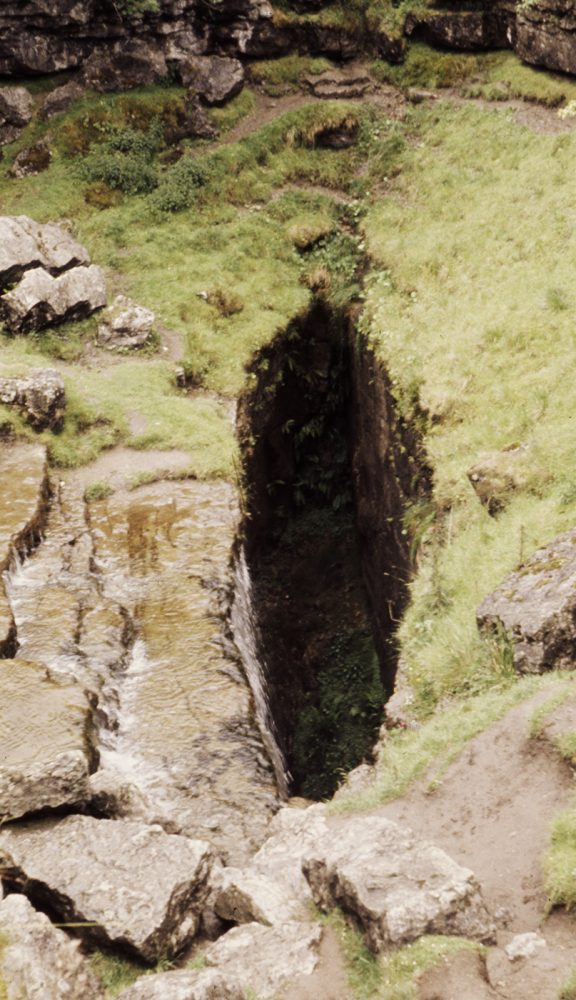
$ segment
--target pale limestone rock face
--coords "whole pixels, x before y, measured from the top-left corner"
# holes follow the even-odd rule
[[[551,669],[574,669],[576,665],[576,529],[558,536],[548,547],[540,548],[520,570],[512,574],[482,602],[477,611],[477,619],[480,629],[485,632],[506,635],[511,642],[515,668],[520,673],[542,673]]]
[[[104,994],[98,981],[79,951],[78,943],[70,941],[64,932],[54,927],[45,915],[35,911],[27,899],[20,895],[10,895],[0,903],[0,936],[3,946],[0,950],[0,983],[4,983],[6,1000],[84,1000],[104,1000]]]
[[[50,223],[42,225],[25,216],[2,216],[0,220],[0,290],[21,278],[26,270],[41,267],[51,274],[56,275],[68,269],[90,263],[90,258],[85,248],[71,237],[63,227]]]
[[[204,969],[197,971],[183,970],[142,977],[119,995],[118,1000],[245,1000],[246,995],[237,980],[216,970],[210,969]]]
[[[0,315],[9,331],[16,333],[36,331],[57,323],[85,318],[106,305],[106,285],[103,271],[95,265],[85,267],[76,267],[66,271],[58,277],[54,277],[42,268],[37,268],[27,271],[17,286],[0,297]]]
[[[0,831],[0,864],[13,875],[34,884],[65,921],[86,923],[85,935],[109,943],[119,943],[148,962],[178,954],[194,937],[206,895],[212,856],[209,844],[166,833],[160,828],[127,821],[99,820],[83,816],[70,816],[62,820],[30,823]]]
[[[268,830],[268,837],[251,861],[250,870],[256,874],[266,876],[279,883],[296,899],[305,902],[311,898],[310,888],[302,873],[301,864],[302,858],[309,853],[319,839],[327,833],[326,812],[325,807],[320,804],[304,809],[286,807],[278,811],[270,823]]]
[[[0,672],[0,820],[14,819],[40,809],[85,803],[89,797],[88,777],[91,763],[91,755],[86,736],[91,717],[90,706],[82,690],[76,685],[60,682],[51,676],[43,665],[23,660],[2,660]]]
[[[34,100],[32,96],[26,88],[18,86],[0,87],[0,146],[12,142],[18,135],[21,130],[30,120],[33,114]]]
[[[272,926],[282,924],[306,916],[301,904],[284,885],[268,877],[254,872],[249,869],[241,870],[227,867],[222,874],[222,883],[214,901],[214,909],[217,916],[223,920],[240,924],[254,922]]]
[[[119,294],[107,311],[103,314],[98,329],[97,340],[100,345],[109,348],[139,348],[146,344],[150,336],[155,320],[155,314],[127,297]]]
[[[315,902],[324,910],[338,906],[362,927],[368,945],[375,953],[388,946],[400,946],[426,934],[458,935],[483,941],[490,940],[494,933],[494,926],[482,899],[479,886],[472,872],[458,865],[444,851],[416,837],[412,832],[382,817],[360,817],[349,821],[335,828],[309,852],[303,862],[303,870],[310,884]]]
[[[14,377],[0,378],[0,403],[14,407],[21,411],[27,422],[36,430],[40,431],[48,428],[56,433],[62,429],[65,407],[65,391],[64,382],[60,373],[52,369],[34,369],[25,377]]]
[[[223,973],[234,975],[246,990],[252,989],[260,1000],[272,1000],[280,989],[301,975],[311,975],[318,964],[318,950],[322,935],[322,929],[319,925],[293,922],[277,927],[266,927],[253,923],[234,928],[209,947],[205,954],[208,965],[216,968]]]
[[[237,59],[211,55],[213,56],[195,56],[180,66],[180,71],[182,82],[201,98],[206,103],[211,105],[224,103],[240,92],[244,83],[244,69],[242,63]]]

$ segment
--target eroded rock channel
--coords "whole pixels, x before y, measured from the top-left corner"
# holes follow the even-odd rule
[[[369,755],[381,721],[382,706],[393,688],[396,669],[395,627],[405,604],[411,562],[401,516],[408,503],[427,491],[429,477],[416,434],[396,413],[386,373],[355,328],[352,318],[318,301],[255,359],[250,372],[250,385],[239,406],[239,431],[244,457],[246,501],[244,528],[246,558],[252,579],[260,657],[266,669],[271,713],[291,777],[291,792],[318,799],[331,795],[345,774]]]

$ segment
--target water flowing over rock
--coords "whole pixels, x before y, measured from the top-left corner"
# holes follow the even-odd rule
[[[89,799],[88,775],[94,759],[88,741],[91,717],[90,706],[80,687],[60,681],[49,673],[43,665],[19,659],[0,662],[0,821],[20,817],[37,810],[65,805],[81,805]]]
[[[65,390],[62,376],[54,369],[36,369],[22,377],[0,377],[0,403],[14,407],[21,411],[27,422],[37,431],[48,429],[57,432],[62,429],[65,407]]]
[[[272,1000],[283,986],[299,976],[312,974],[318,962],[318,949],[322,936],[322,929],[318,924],[288,923],[280,927],[264,927],[259,924],[253,923],[234,928],[207,949],[205,956],[208,965],[236,977],[245,989],[252,989],[260,1000]]]
[[[59,821],[46,821],[5,829],[0,834],[0,861],[6,878],[24,878],[27,893],[49,902],[65,921],[86,922],[83,933],[99,941],[120,943],[145,960],[151,962],[178,954],[195,936],[203,903],[207,893],[212,854],[207,843],[165,833],[160,828],[127,821],[99,820],[83,816],[71,816]]]
[[[576,662],[576,529],[559,536],[547,546],[539,549],[523,567],[509,576],[493,593],[486,597],[477,610],[477,622],[483,632],[499,635],[511,642],[515,669],[521,673],[541,673],[551,669],[574,669]]]
[[[424,934],[457,935],[482,941],[491,941],[496,930],[482,899],[479,886],[472,872],[456,863],[443,851],[387,819],[371,816],[355,818],[330,829],[329,834],[319,841],[303,860],[302,867],[311,887],[315,902],[324,910],[339,906],[362,927],[369,947],[377,953],[389,945],[396,946],[415,940]]]
[[[106,305],[106,285],[103,271],[95,265],[87,267],[76,267],[55,278],[42,268],[28,270],[16,288],[0,296],[0,316],[9,330],[14,333],[25,333],[42,329],[47,326],[67,321],[83,319]]]
[[[42,267],[52,275],[57,275],[71,268],[89,264],[90,260],[87,250],[75,240],[65,228],[52,223],[40,224],[25,216],[2,216],[0,220],[0,290],[20,280],[26,270]]]
[[[153,312],[139,305],[132,300],[122,295],[118,295],[107,311],[103,314],[98,327],[97,341],[102,346],[113,348],[136,348],[144,346],[150,337],[155,320],[155,316]]]
[[[103,1000],[104,996],[101,986],[79,951],[78,943],[70,941],[63,932],[53,926],[47,916],[35,911],[27,899],[20,895],[10,895],[0,903],[0,984],[4,983],[6,1000],[64,1000]]]
[[[234,977],[209,968],[196,971],[181,970],[142,977],[118,996],[118,1000],[245,1000],[246,993]]]
[[[3,503],[0,509],[0,592],[0,655],[6,657],[14,654],[16,647],[16,627],[11,606],[6,592],[5,575],[18,559],[33,549],[40,539],[46,518],[50,489],[48,477],[46,451],[42,446],[20,444],[11,446],[5,446],[0,449],[0,476],[2,481]]]

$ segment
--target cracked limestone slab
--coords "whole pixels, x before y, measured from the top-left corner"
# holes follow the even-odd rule
[[[312,974],[318,963],[318,950],[323,933],[320,924],[293,922],[277,927],[265,927],[256,923],[245,924],[228,932],[207,949],[204,956],[209,967],[217,968],[221,973],[234,975],[245,990],[253,990],[259,1000],[272,1000],[280,990],[299,976]]]
[[[7,870],[9,878],[23,879],[31,896],[38,894],[66,921],[85,924],[81,932],[99,942],[120,944],[149,963],[178,954],[195,936],[207,890],[212,854],[208,843],[165,833],[160,827],[120,820],[101,820],[85,816],[70,816],[60,820],[23,824],[0,831],[0,864]]]

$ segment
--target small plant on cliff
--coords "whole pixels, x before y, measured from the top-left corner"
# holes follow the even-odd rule
[[[120,17],[132,17],[147,13],[156,13],[160,9],[158,0],[112,0],[114,8]]]

